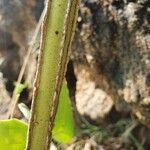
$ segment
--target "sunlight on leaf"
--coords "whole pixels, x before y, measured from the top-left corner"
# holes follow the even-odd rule
[[[73,117],[73,113],[71,107],[71,106],[68,89],[67,87],[67,83],[65,82],[63,85],[60,96],[60,102],[58,108],[58,110],[55,121],[55,125],[53,131],[53,139],[61,143],[67,143],[71,141],[75,135],[75,125]],[[16,119],[12,119],[10,120],[1,120],[0,123],[0,149],[5,150],[24,150],[25,148],[26,139],[27,129],[27,124],[26,124],[23,122]]]
[[[13,120],[4,120],[0,121],[0,149],[3,150],[24,150],[25,148],[26,137],[27,129],[27,125],[25,123],[20,121],[16,119],[11,119]]]
[[[69,96],[69,92],[67,87],[67,83],[65,82],[63,85],[62,90],[61,88],[60,99],[58,109],[58,111],[56,115],[55,121],[55,125],[53,131],[53,138],[57,141],[63,143],[67,143],[71,141],[75,135],[75,125],[73,115],[71,104]]]

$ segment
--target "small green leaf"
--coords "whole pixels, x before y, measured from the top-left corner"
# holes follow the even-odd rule
[[[26,137],[27,129],[27,125],[24,123],[16,119],[11,119],[13,120],[4,120],[0,121],[0,149],[3,150],[23,150],[25,149]]]
[[[53,138],[57,141],[63,143],[67,143],[71,141],[75,135],[75,124],[74,122],[72,109],[70,101],[69,94],[67,86],[67,85],[66,81],[63,85],[62,89],[61,89],[59,105],[58,106],[58,110],[56,115],[54,128],[53,131]]]
[[[15,90],[14,88],[14,92],[17,96],[19,93],[19,96],[26,87],[27,89],[27,83],[22,84],[17,82],[14,82]]]

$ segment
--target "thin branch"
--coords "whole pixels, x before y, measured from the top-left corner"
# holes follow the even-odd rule
[[[33,36],[30,44],[26,55],[24,59],[23,65],[22,66],[17,80],[17,84],[21,84],[23,77],[24,74],[29,60],[31,54],[34,50],[34,45],[36,41],[38,34],[39,34],[42,22],[43,22],[46,11],[46,9],[44,9],[42,13],[38,23],[34,32],[34,35]],[[14,112],[20,97],[20,93],[17,93],[13,92],[12,101],[11,100],[10,111],[8,113],[8,118],[13,118]],[[14,90],[15,92],[15,89]]]

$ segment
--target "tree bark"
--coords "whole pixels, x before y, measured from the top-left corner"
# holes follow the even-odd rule
[[[126,110],[130,106],[133,113],[137,116],[139,120],[146,124],[150,124],[150,33],[150,2],[147,0],[103,0],[86,0],[81,3],[80,9],[80,15],[78,18],[78,27],[75,38],[73,47],[72,58],[75,64],[75,69],[80,71],[79,66],[86,67],[90,75],[90,80],[93,80],[98,87],[105,91],[115,102],[116,104],[121,103],[125,101],[122,108],[117,108]]]

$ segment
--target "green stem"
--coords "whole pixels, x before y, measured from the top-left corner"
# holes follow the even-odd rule
[[[43,25],[40,56],[39,57],[38,69],[35,82],[32,109],[32,113],[30,121],[29,129],[28,133],[26,150],[48,150],[50,145],[51,137],[51,133],[55,116],[57,109],[59,95],[64,76],[66,68],[68,57],[70,47],[75,27],[75,22],[77,14],[77,10],[79,2],[79,0],[48,0],[46,5],[47,9],[45,19]]]

